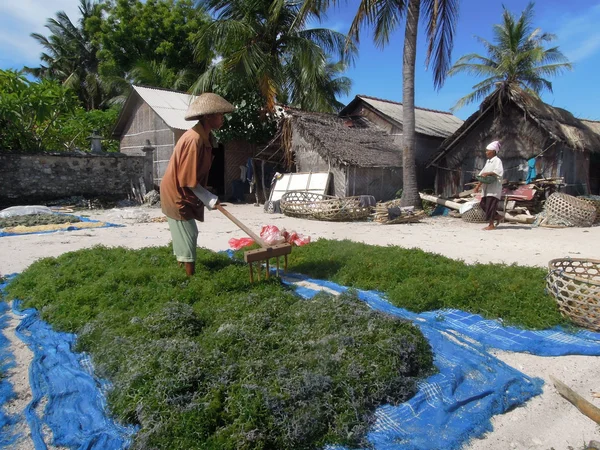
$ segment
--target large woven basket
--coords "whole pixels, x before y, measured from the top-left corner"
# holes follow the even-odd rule
[[[596,331],[600,331],[600,260],[586,259],[575,259],[566,258],[562,259],[554,259],[549,262],[549,273],[547,279],[547,289],[555,298],[562,314],[578,325]]]
[[[467,222],[474,223],[483,223],[487,222],[485,218],[485,211],[481,207],[479,203],[471,208],[462,215],[462,219]]]
[[[360,197],[337,197],[325,195],[302,191],[290,191],[283,195],[280,202],[281,211],[287,216],[327,221],[353,221],[366,219],[371,214],[371,208],[366,206],[360,206]]]
[[[587,196],[582,196],[576,197],[581,200],[582,200],[591,204],[595,207],[596,211],[596,217],[594,221],[594,225],[600,223],[600,196],[596,195],[589,195]]]
[[[568,226],[583,227],[588,227],[592,225],[596,217],[596,210],[595,206],[588,202],[567,194],[555,192],[547,200],[544,207],[550,218],[554,217]]]

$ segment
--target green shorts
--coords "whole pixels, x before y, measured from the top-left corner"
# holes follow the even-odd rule
[[[167,221],[169,225],[173,243],[173,252],[178,262],[196,262],[196,254],[198,231],[197,225],[195,220],[177,220],[167,217]]]

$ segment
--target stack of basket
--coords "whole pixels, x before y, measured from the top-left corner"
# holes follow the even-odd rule
[[[564,258],[566,259],[554,259],[549,262],[549,273],[547,279],[547,290],[555,297],[561,313],[578,325],[596,331],[600,331],[600,260],[578,259]]]

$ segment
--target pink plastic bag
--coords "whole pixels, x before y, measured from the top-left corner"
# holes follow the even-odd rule
[[[271,225],[264,225],[261,230],[260,235],[263,241],[269,245],[273,245],[280,244],[286,242],[285,236],[282,236],[280,231],[277,226]]]
[[[302,246],[307,244],[310,243],[310,236],[305,237],[305,236],[297,234],[295,231],[291,231],[293,232],[288,233],[288,236],[286,240],[289,243],[293,244],[297,246]]]
[[[254,244],[254,240],[248,237],[242,237],[244,238],[235,239],[237,238],[232,238],[228,241],[230,248],[234,250],[238,250],[240,249],[251,245]]]

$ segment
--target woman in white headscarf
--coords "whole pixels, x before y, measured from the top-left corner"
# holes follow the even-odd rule
[[[479,192],[482,187],[482,196],[480,204],[485,213],[485,217],[488,222],[488,226],[483,230],[493,230],[501,217],[497,213],[497,206],[501,197],[502,189],[503,165],[501,160],[497,155],[500,150],[500,141],[494,141],[486,146],[486,153],[487,161],[484,167],[480,172],[478,176],[479,183],[475,187],[475,192]]]

